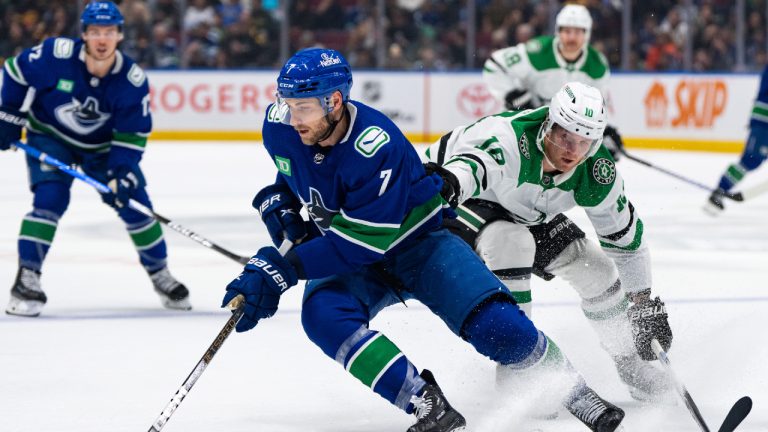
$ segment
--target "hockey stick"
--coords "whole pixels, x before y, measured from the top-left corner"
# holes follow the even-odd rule
[[[629,159],[647,167],[658,171],[678,179],[682,181],[711,193],[716,192],[711,187],[662,167],[655,165],[643,159],[637,157],[626,152],[625,148],[619,148],[618,151],[624,156]],[[735,201],[742,201],[745,199],[738,193],[730,193],[720,193],[720,195]],[[768,183],[764,186],[768,189]]]
[[[703,432],[710,432],[699,410],[688,391],[681,381],[677,378],[667,354],[656,339],[652,339],[651,345],[654,352],[662,365],[666,368],[674,383],[677,391],[679,395],[683,400],[690,413]],[[732,432],[744,420],[751,410],[752,406],[751,398],[745,396],[738,400],[729,411],[718,432]]]
[[[198,362],[161,413],[153,423],[147,432],[160,432],[164,426],[189,392],[225,341],[232,332],[235,326],[244,313],[244,299],[242,295],[238,295],[226,306],[233,310],[232,314],[219,333]],[[279,251],[281,255],[285,255],[294,243],[288,240],[284,240],[280,246]]]
[[[214,243],[191,230],[157,213],[148,207],[130,198],[128,205],[133,209],[145,215],[153,218],[172,229],[206,247],[222,254],[242,264],[246,264],[249,258],[234,253]],[[92,186],[99,192],[103,194],[113,192],[110,188],[93,178],[73,168],[37,149],[18,141],[13,144],[14,147],[21,149],[28,154],[46,164],[53,166],[66,173]]]

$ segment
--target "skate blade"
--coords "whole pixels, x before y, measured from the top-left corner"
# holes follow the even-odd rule
[[[10,315],[29,317],[35,317],[39,316],[45,304],[45,303],[38,301],[30,301],[21,299],[11,296],[9,303],[6,309],[6,313]]]
[[[719,208],[708,202],[706,202],[702,207],[703,212],[708,215],[713,217],[717,217],[721,215],[724,211],[724,209]]]
[[[179,300],[172,300],[165,296],[161,294],[159,294],[160,299],[162,304],[166,309],[177,310],[183,310],[187,311],[192,309],[192,306],[188,298],[186,298]]]

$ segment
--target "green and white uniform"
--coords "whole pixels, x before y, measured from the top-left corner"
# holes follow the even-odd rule
[[[468,126],[458,127],[427,150],[427,157],[453,173],[459,180],[461,191],[458,222],[470,236],[463,235],[513,293],[523,309],[530,314],[530,273],[559,276],[570,282],[583,299],[582,308],[592,323],[609,353],[614,357],[635,355],[633,340],[626,313],[629,304],[624,291],[637,292],[651,287],[650,257],[643,239],[643,224],[625,194],[623,182],[607,149],[603,147],[569,172],[552,175],[543,172],[544,154],[542,150],[543,128],[550,108],[543,107],[533,110],[504,112],[483,118]],[[598,235],[601,247],[586,239],[579,229],[561,213],[578,206],[584,209]]]
[[[532,106],[538,107],[546,104],[565,83],[575,81],[590,85],[599,89],[605,97],[610,71],[606,58],[591,46],[586,43],[581,55],[572,63],[562,57],[557,48],[559,41],[557,36],[540,36],[514,46],[495,51],[485,63],[483,70],[483,78],[494,97],[503,102],[510,91],[519,90],[527,90],[532,94]]]

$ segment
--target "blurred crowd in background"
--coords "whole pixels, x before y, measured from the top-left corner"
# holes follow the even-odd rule
[[[126,20],[121,48],[144,67],[150,69],[197,68],[275,68],[282,64],[280,45],[282,23],[286,21],[290,52],[309,46],[323,46],[340,50],[355,68],[382,68],[398,70],[459,70],[480,68],[493,50],[519,43],[539,35],[551,34],[552,18],[563,2],[542,0],[475,0],[475,14],[468,14],[466,0],[385,0],[383,21],[378,19],[380,3],[375,0],[296,0],[289,2],[287,22],[279,0],[117,0]],[[635,0],[631,7],[630,51],[626,69],[633,71],[758,71],[766,64],[766,0],[744,0],[743,64],[737,64],[736,2],[729,0]],[[72,0],[0,0],[0,61],[51,36],[79,37],[79,12],[83,6]],[[591,43],[607,57],[613,69],[622,69],[622,0],[576,0],[588,7],[594,20]],[[476,46],[468,60],[466,46],[473,38]],[[691,50],[687,69],[683,60],[686,46]],[[468,15],[475,18],[475,26],[467,26]],[[468,29],[475,28],[474,37],[468,38]],[[375,56],[377,47],[381,50],[379,60]]]

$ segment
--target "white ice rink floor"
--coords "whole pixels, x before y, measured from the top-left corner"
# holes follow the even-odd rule
[[[146,431],[227,320],[228,312],[218,308],[226,284],[239,272],[240,265],[166,228],[171,271],[190,288],[194,310],[186,313],[163,310],[140,265],[120,221],[89,187],[76,181],[69,211],[61,222],[41,280],[50,300],[40,317],[32,319],[0,315],[0,432],[79,431]],[[744,394],[753,397],[755,407],[739,431],[768,431],[768,381],[766,335],[768,324],[768,195],[743,204],[731,204],[718,220],[701,213],[707,193],[625,159],[617,165],[625,178],[627,195],[643,218],[653,260],[654,292],[666,300],[675,337],[670,356],[681,380],[687,385],[711,428],[716,430],[731,405]],[[300,285],[285,294],[278,314],[246,334],[232,334],[163,431],[208,432],[347,432],[404,431],[413,421],[352,378],[306,338],[299,323]],[[270,241],[251,202],[256,191],[273,179],[275,170],[258,144],[154,142],[142,163],[157,212],[244,256]],[[470,431],[581,431],[586,429],[568,414],[547,423],[525,420],[520,405],[494,403],[494,365],[457,338],[419,303],[390,307],[372,322],[372,327],[387,333],[419,368],[431,368],[452,403],[467,416]],[[684,406],[644,406],[632,401],[579,309],[576,294],[562,282],[534,280],[534,322],[554,338],[597,391],[626,410],[625,429],[632,431],[699,431]],[[4,308],[17,267],[16,240],[20,221],[31,205],[22,153],[0,153],[0,305]],[[735,155],[636,151],[635,155],[712,185]],[[767,180],[766,169],[749,178],[747,184]],[[580,210],[570,215],[586,229],[586,218]]]

